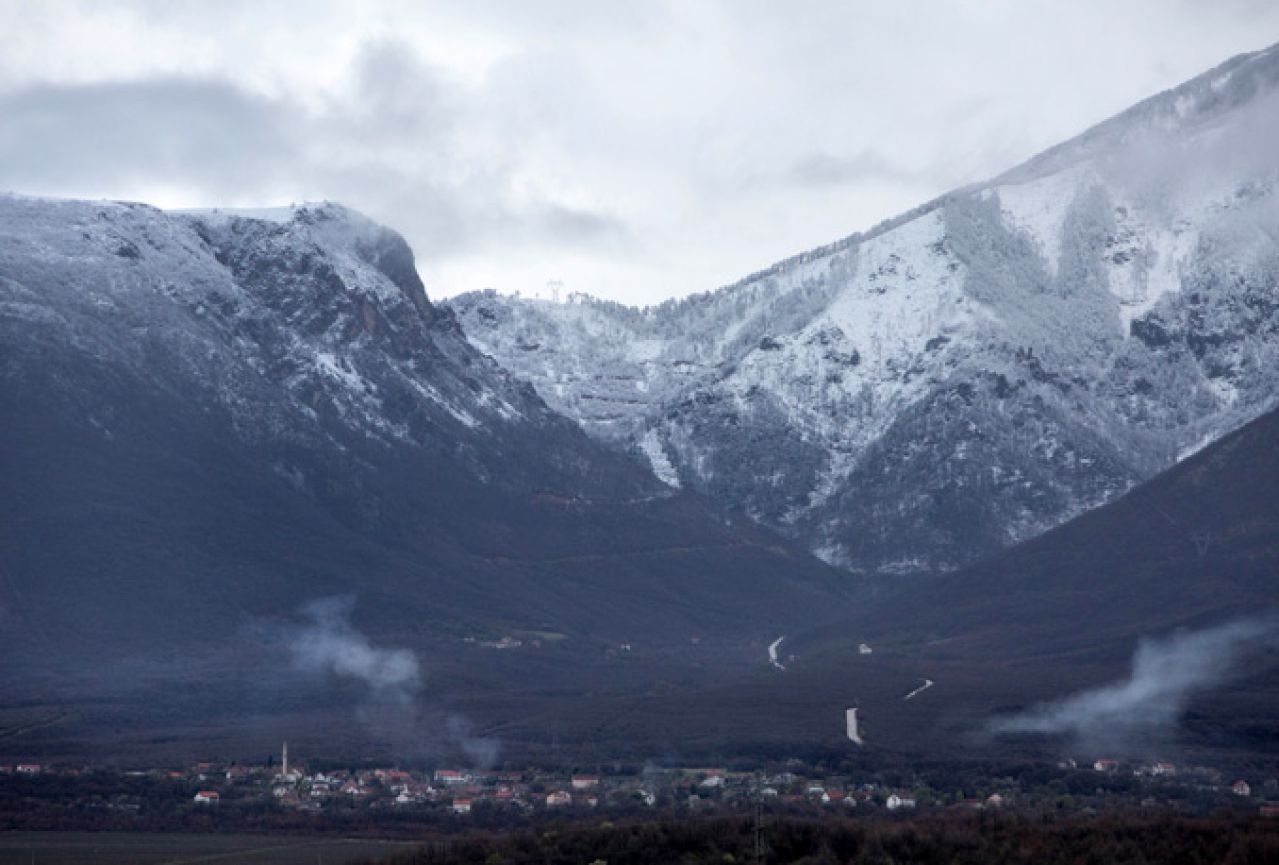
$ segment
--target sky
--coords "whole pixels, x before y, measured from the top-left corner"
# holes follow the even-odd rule
[[[799,0],[582,0],[411,2],[0,0],[0,190],[36,195],[137,200],[168,208],[269,206],[323,200],[342,201],[406,235],[431,297],[484,288],[547,297],[552,279],[575,291],[640,305],[714,288],[789,256],[864,229],[956,186],[990,177],[1144,98],[1205,71],[1228,57],[1279,42],[1279,4],[1266,0]]]

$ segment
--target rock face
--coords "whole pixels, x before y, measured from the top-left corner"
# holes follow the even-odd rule
[[[1034,535],[1111,499],[1275,404],[1279,342],[1279,94],[1279,48],[1239,57],[1171,91],[1159,95],[991,181],[953,192],[866,232],[797,256],[724,289],[642,310],[574,295],[565,305],[478,292],[448,300],[469,339],[598,439],[646,455],[656,476],[669,485],[692,488],[794,537],[831,562],[856,571],[901,572],[952,569]]]
[[[0,196],[0,469],[0,656],[14,677],[46,661],[95,663],[111,657],[227,648],[254,617],[291,615],[309,599],[357,594],[363,629],[412,646],[520,626],[568,634],[744,634],[779,617],[800,621],[827,606],[836,583],[826,566],[751,524],[731,525],[696,495],[671,491],[633,458],[596,442],[466,341],[450,310],[429,303],[401,236],[335,204],[247,215],[227,213],[169,214],[144,205],[40,200]]]

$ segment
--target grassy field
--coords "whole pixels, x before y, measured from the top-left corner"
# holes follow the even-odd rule
[[[350,863],[414,848],[412,843],[367,840],[279,836],[167,834],[133,833],[24,832],[0,835],[0,865],[167,865],[206,863],[213,865],[265,865],[305,865]]]

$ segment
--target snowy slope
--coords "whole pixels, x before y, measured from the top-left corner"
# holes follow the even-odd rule
[[[191,402],[225,413],[244,443],[276,447],[318,447],[339,455],[363,444],[421,448],[449,458],[477,476],[531,483],[556,476],[555,462],[575,462],[573,437],[548,451],[545,468],[516,459],[511,445],[531,432],[555,438],[570,427],[527,386],[478,353],[464,339],[451,314],[430,304],[414,268],[411,251],[400,236],[339,205],[321,204],[247,216],[231,212],[169,214],[141,204],[44,200],[0,195],[0,321],[6,333],[7,367],[16,369],[40,352],[74,351],[164,387],[184,391]],[[283,456],[278,470],[304,487],[309,481]],[[110,406],[92,419],[111,435]],[[71,394],[78,382],[62,382]]]
[[[1113,497],[1274,405],[1279,382],[1275,362],[1279,344],[1279,95],[1279,47],[1237,58],[1174,90],[1161,94],[988,183],[959,190],[866,232],[780,263],[723,290],[640,310],[578,296],[563,304],[477,293],[449,301],[469,339],[599,438],[639,449],[662,480],[698,489],[794,535],[830,561],[859,570],[906,571],[951,568],[1038,533]]]
[[[189,645],[192,633],[229,637],[255,616],[280,616],[319,596],[357,594],[369,628],[415,646],[469,633],[532,627],[581,636],[687,640],[691,633],[751,641],[759,628],[794,627],[831,609],[842,588],[830,568],[749,521],[726,517],[699,496],[662,485],[638,458],[596,441],[467,341],[451,312],[429,301],[403,238],[338,205],[324,204],[271,213],[166,213],[146,205],[0,197],[0,478],[0,676],[30,672],[35,661],[67,667],[121,653],[149,661]]]

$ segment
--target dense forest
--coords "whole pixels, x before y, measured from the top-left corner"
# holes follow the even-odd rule
[[[385,865],[452,865],[536,863],[540,865],[578,865],[595,862],[610,865],[686,865],[761,862],[770,865],[867,865],[986,865],[993,862],[1038,865],[1094,863],[1101,865],[1175,863],[1182,865],[1259,865],[1279,862],[1279,820],[1221,815],[1205,818],[1123,815],[1062,819],[983,814],[953,815],[911,819],[788,819],[756,821],[750,817],[553,827],[525,833],[454,840],[384,860]]]

